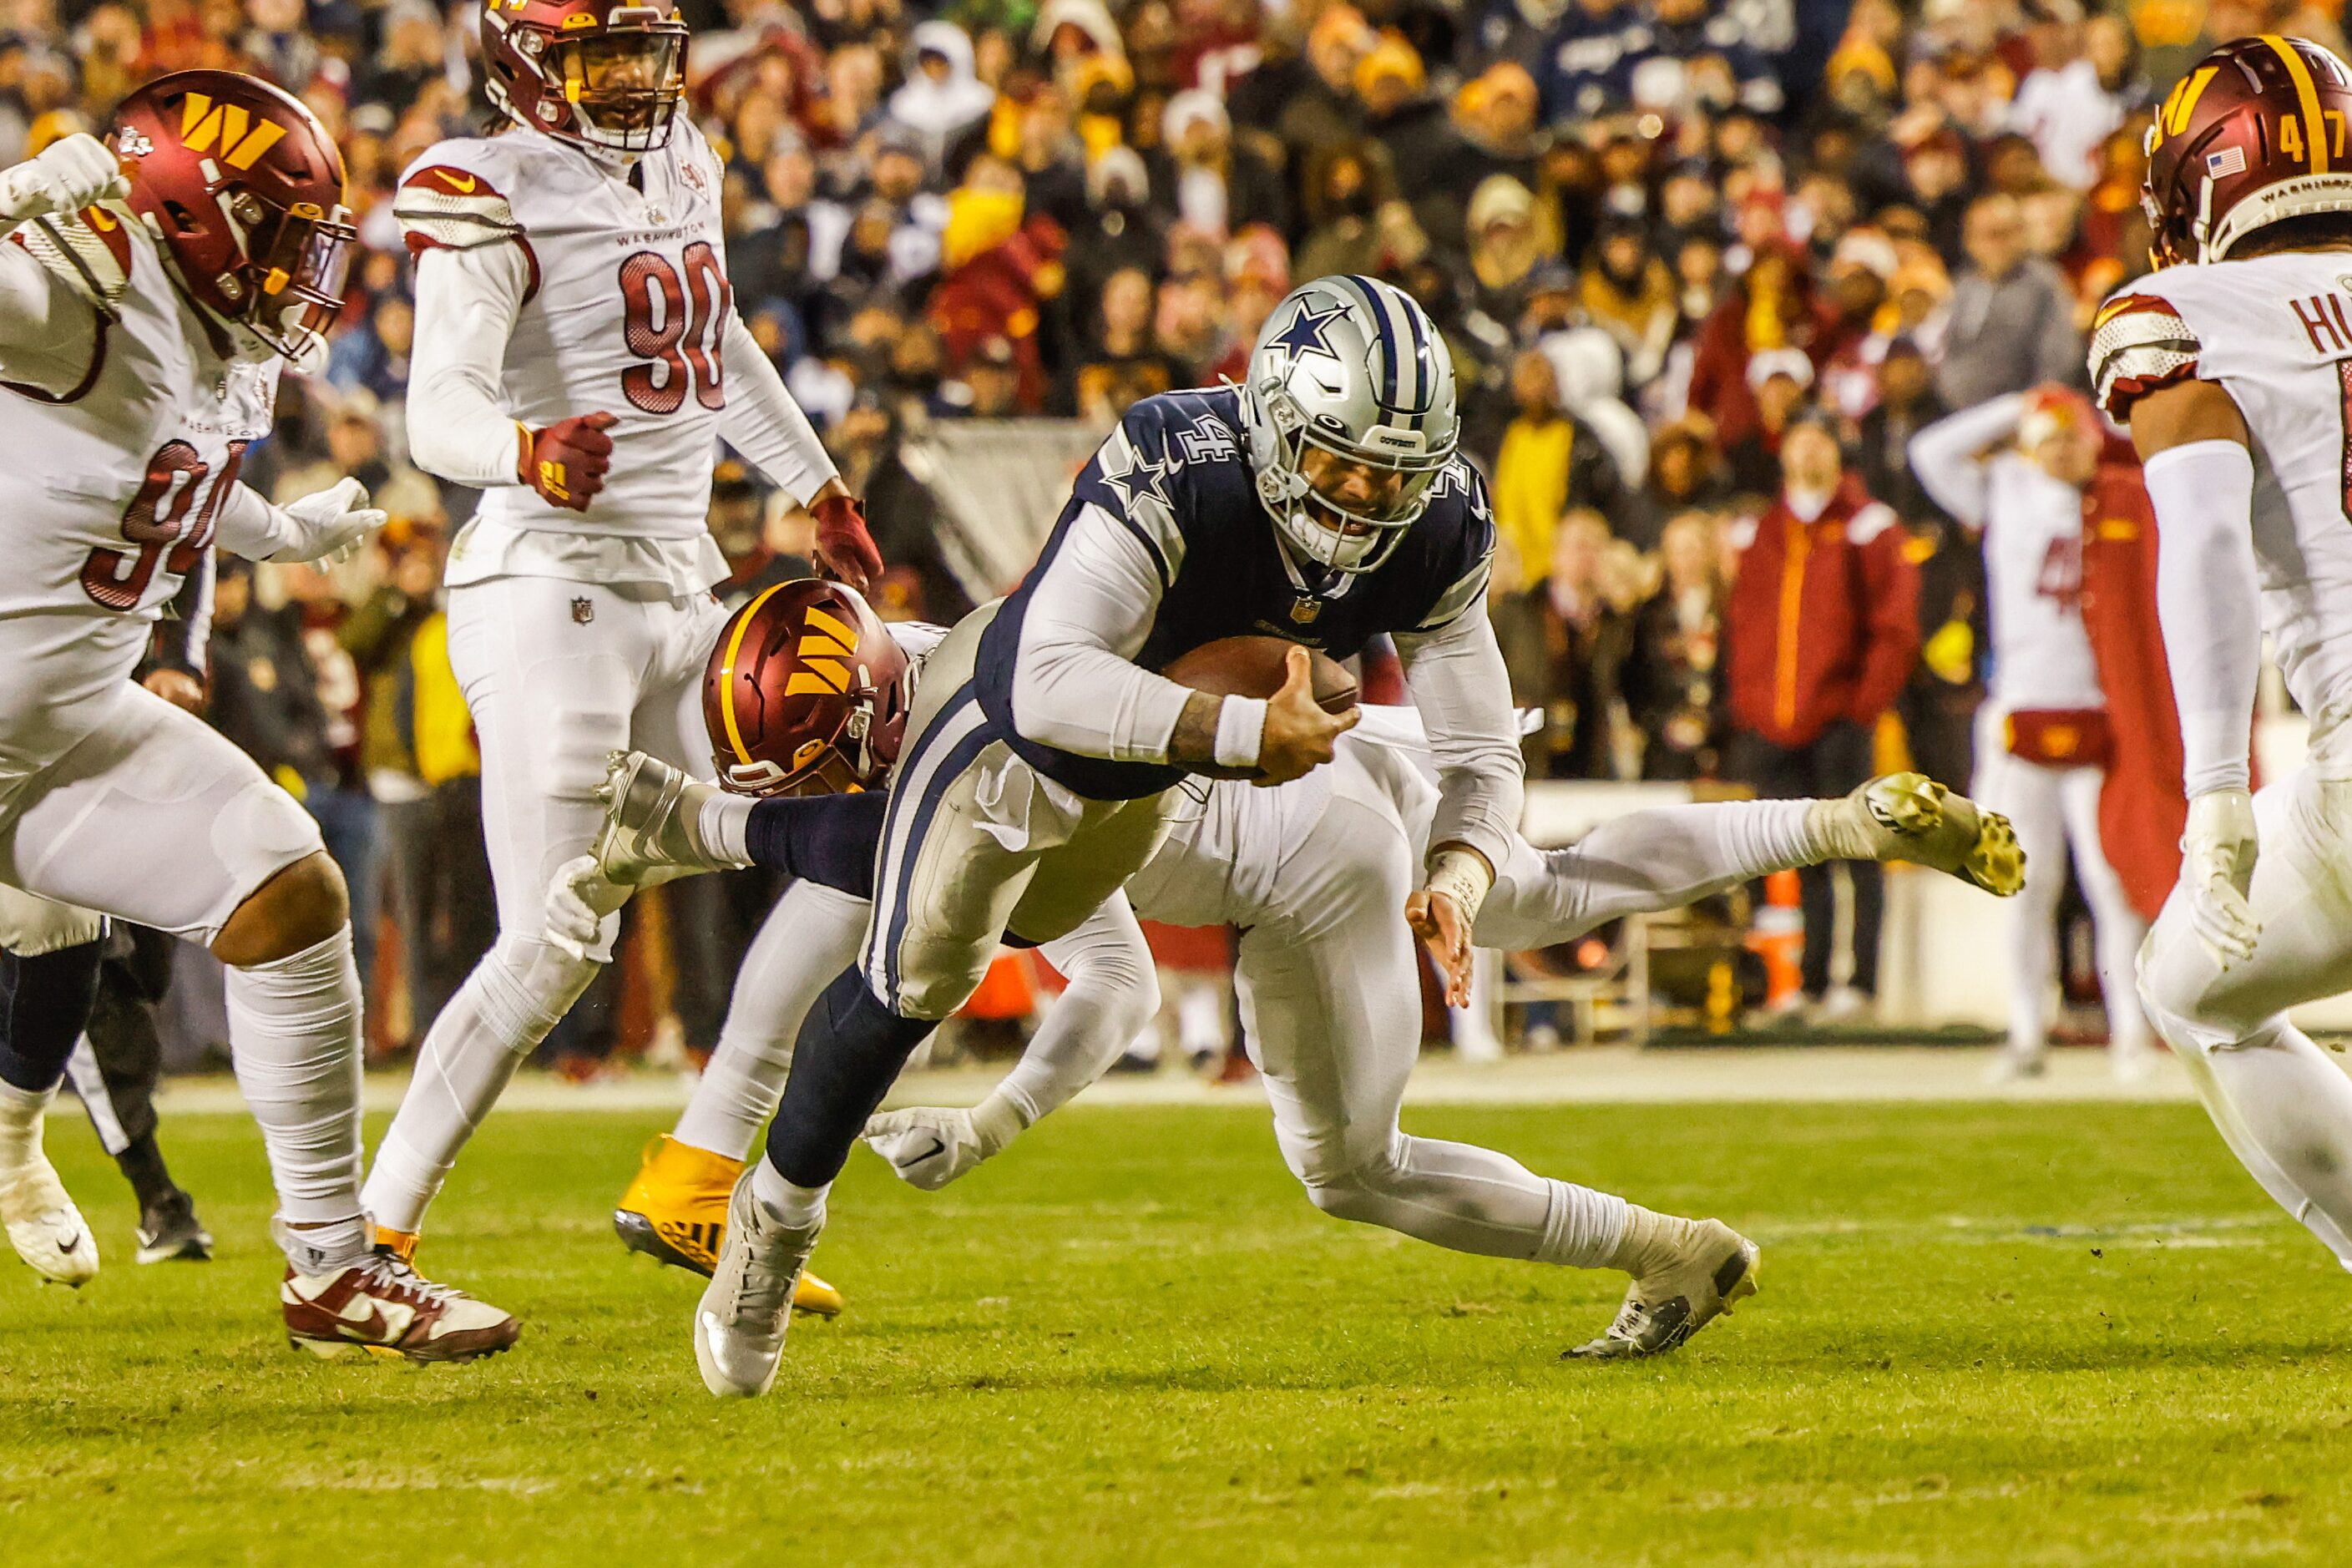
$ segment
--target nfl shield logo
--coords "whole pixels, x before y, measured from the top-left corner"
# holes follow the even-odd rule
[[[1311,624],[1318,617],[1322,605],[1321,601],[1311,597],[1302,596],[1296,599],[1289,612],[1289,618],[1297,625],[1304,626]]]
[[[594,616],[594,605],[591,599],[583,596],[572,599],[571,604],[572,616],[575,623],[583,626],[593,623]]]

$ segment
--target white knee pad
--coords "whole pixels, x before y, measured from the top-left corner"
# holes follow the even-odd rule
[[[569,1010],[603,966],[598,959],[576,957],[535,936],[502,935],[477,973],[481,1016],[489,1032],[518,1054],[526,1054],[537,1047]]]

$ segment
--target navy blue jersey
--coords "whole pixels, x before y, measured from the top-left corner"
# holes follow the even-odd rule
[[[1258,497],[1240,432],[1239,389],[1228,386],[1158,395],[1134,405],[1081,473],[1039,560],[983,634],[974,679],[981,707],[1014,751],[1048,777],[1087,798],[1119,801],[1157,794],[1184,776],[1179,768],[1083,756],[1027,740],[1015,729],[1012,692],[1021,630],[1032,589],[1052,565],[1075,519],[1087,507],[1098,508],[1135,533],[1158,566],[1163,593],[1135,664],[1155,673],[1201,645],[1240,635],[1272,635],[1347,659],[1378,635],[1435,629],[1482,594],[1496,533],[1484,480],[1458,458],[1432,485],[1426,510],[1384,563],[1371,572],[1349,575],[1291,563]]]

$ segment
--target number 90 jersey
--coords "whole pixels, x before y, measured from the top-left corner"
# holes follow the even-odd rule
[[[2089,358],[2096,397],[2112,418],[2127,423],[2136,400],[2177,380],[2198,379],[2219,383],[2234,399],[2252,434],[2256,472],[2252,524],[2265,626],[2290,690],[2305,713],[2352,712],[2352,253],[2284,252],[2209,264],[2175,266],[2130,282],[2105,303],[2095,318]]]
[[[719,416],[726,403],[723,344],[733,305],[724,261],[719,163],[700,132],[681,115],[666,147],[642,157],[636,184],[615,175],[577,149],[525,128],[494,137],[445,141],[425,151],[404,176],[394,206],[411,251],[517,244],[530,269],[530,289],[503,355],[500,402],[509,416],[535,429],[566,417],[603,411],[616,416],[610,477],[585,513],[555,507],[527,487],[506,485],[485,491],[479,515],[519,528],[581,534],[689,539],[703,537]]]

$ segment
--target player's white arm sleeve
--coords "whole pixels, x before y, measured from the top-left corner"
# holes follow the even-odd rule
[[[1483,571],[1458,586],[1468,601],[1453,618],[1428,631],[1395,637],[1414,702],[1427,730],[1441,791],[1428,842],[1433,847],[1457,842],[1476,850],[1494,869],[1502,868],[1517,831],[1523,806],[1523,764],[1507,672],[1487,616]]]
[[[1045,957],[1069,984],[1051,1006],[1019,1061],[1007,1073],[997,1089],[1028,1126],[1064,1104],[1101,1078],[1159,1013],[1160,998],[1153,961],[1135,914],[1123,893],[1113,897],[1072,932],[1040,948]]]
[[[2234,441],[2212,438],[2169,448],[2147,459],[2143,471],[2160,533],[2157,594],[2160,626],[2182,731],[2188,795],[2249,787],[2248,746],[2259,672],[2259,589],[2252,535],[2252,461],[2249,448]]]
[[[518,484],[523,428],[499,405],[500,373],[507,344],[531,285],[530,262],[520,244],[499,243],[462,249],[436,247],[425,249],[416,261],[416,299],[406,422],[411,459],[423,470],[453,482],[477,487]]]
[[[1986,447],[2014,436],[2026,402],[2022,394],[2010,394],[1948,416],[1916,433],[1906,450],[1914,472],[1930,497],[1948,513],[1969,527],[1981,529],[1986,525],[1988,475],[1982,456]]]
[[[837,477],[837,469],[805,415],[787,389],[779,371],[733,310],[729,310],[723,345],[728,393],[719,428],[725,440],[796,502],[803,504],[829,480]]]
[[[1191,690],[1130,662],[1148,634],[1163,590],[1157,563],[1139,537],[1101,508],[1088,504],[1066,531],[1061,547],[1037,580],[1023,623],[1012,699],[1016,727],[1024,738],[1080,754],[1118,761],[1162,763]]]

